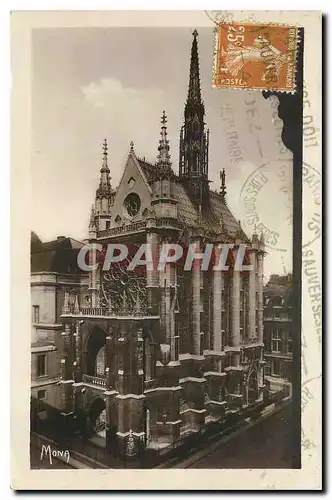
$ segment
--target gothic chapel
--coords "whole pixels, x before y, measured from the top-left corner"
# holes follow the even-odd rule
[[[103,146],[103,157],[100,178],[89,226],[89,243],[123,243],[129,247],[128,262],[132,253],[143,243],[151,245],[155,259],[163,242],[178,243],[184,246],[194,243],[199,253],[207,242],[213,244],[216,257],[220,243],[247,244],[247,258],[252,266],[251,271],[239,271],[229,262],[229,271],[212,270],[201,271],[199,259],[191,270],[186,270],[178,263],[169,263],[161,272],[156,265],[152,271],[141,265],[135,273],[127,270],[126,262],[115,263],[105,272],[100,266],[89,274],[89,289],[84,300],[76,298],[73,306],[67,293],[62,314],[61,380],[58,388],[62,396],[63,411],[67,418],[74,416],[84,429],[104,440],[106,447],[130,445],[128,454],[138,442],[147,447],[166,446],[187,434],[196,432],[213,420],[223,420],[227,414],[262,401],[264,393],[263,326],[263,273],[264,239],[254,234],[250,241],[227,206],[225,172],[221,172],[221,187],[219,193],[209,189],[209,133],[204,124],[205,107],[201,97],[197,35],[195,29],[192,42],[188,93],[184,111],[184,123],[180,133],[179,168],[177,174],[172,168],[165,111],[161,120],[161,130],[156,162],[151,163],[137,156],[132,142],[120,183],[115,190],[111,184],[106,141]]]

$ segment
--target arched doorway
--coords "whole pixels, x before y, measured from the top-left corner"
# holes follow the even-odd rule
[[[86,371],[87,375],[98,376],[104,376],[105,370],[105,355],[106,335],[105,331],[98,327],[94,327],[87,340],[86,348],[87,352],[86,365]]]
[[[251,404],[255,402],[258,398],[258,384],[257,373],[254,369],[249,375],[247,385],[247,396],[248,404]]]
[[[102,438],[106,438],[106,409],[105,402],[102,398],[98,397],[91,402],[89,409],[89,413],[88,413],[90,425],[90,430],[92,435],[101,437]]]

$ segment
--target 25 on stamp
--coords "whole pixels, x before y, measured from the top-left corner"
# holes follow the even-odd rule
[[[291,92],[296,90],[297,28],[282,25],[241,24],[231,23],[219,23],[216,38],[213,82],[213,86],[217,88],[238,88],[264,90],[273,90]]]

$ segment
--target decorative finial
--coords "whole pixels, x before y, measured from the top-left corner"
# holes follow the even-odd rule
[[[166,125],[167,121],[167,117],[165,111],[163,111],[161,119],[161,125],[162,123],[160,137],[158,148],[158,152],[155,175],[159,177],[167,176],[172,175],[171,165],[170,150],[169,141],[167,138],[167,129]]]
[[[255,223],[254,225],[254,228],[252,236],[252,242],[255,243],[258,241],[257,227]]]
[[[137,297],[135,303],[134,309],[135,313],[138,313],[139,314],[141,310],[141,304],[140,300],[139,293],[137,293]]]
[[[112,313],[112,302],[110,297],[109,296],[108,303],[108,311],[111,316]]]
[[[225,179],[226,179],[225,169],[223,169],[220,173],[221,185],[220,189],[220,193],[222,197],[222,200],[225,204],[226,202],[226,183]]]
[[[74,310],[74,314],[78,314],[80,313],[80,309],[78,299],[78,295],[75,296]]]
[[[192,33],[193,37],[196,38],[197,38],[198,34],[198,32],[196,28],[195,28],[193,32]]]
[[[125,290],[123,291],[122,300],[122,312],[125,313],[127,312],[127,296]]]
[[[69,292],[67,291],[65,291],[64,296],[64,302],[62,310],[62,314],[68,314],[70,312],[69,297]]]
[[[89,226],[90,228],[95,227],[95,212],[94,205],[92,205],[91,208],[90,218],[90,222]]]
[[[109,170],[107,158],[108,152],[107,140],[105,138],[102,145],[103,153],[102,165],[100,171],[101,174],[99,188],[97,189],[96,196],[99,198],[105,197],[109,197],[111,193],[110,175],[110,170]]]
[[[130,143],[130,152],[133,153],[134,153],[134,143],[132,140]]]

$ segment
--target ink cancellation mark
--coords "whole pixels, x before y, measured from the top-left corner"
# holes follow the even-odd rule
[[[274,24],[221,22],[217,25],[214,52],[213,88],[225,88],[292,92],[296,91],[296,66],[298,31],[297,27]]]
[[[243,228],[263,233],[266,247],[279,252],[286,252],[291,249],[293,233],[293,200],[292,196],[293,186],[292,176],[293,164],[292,160],[281,159],[261,165],[250,174],[244,184],[240,194],[240,199],[244,209]],[[311,245],[321,234],[321,181],[320,172],[303,162],[303,248]]]

